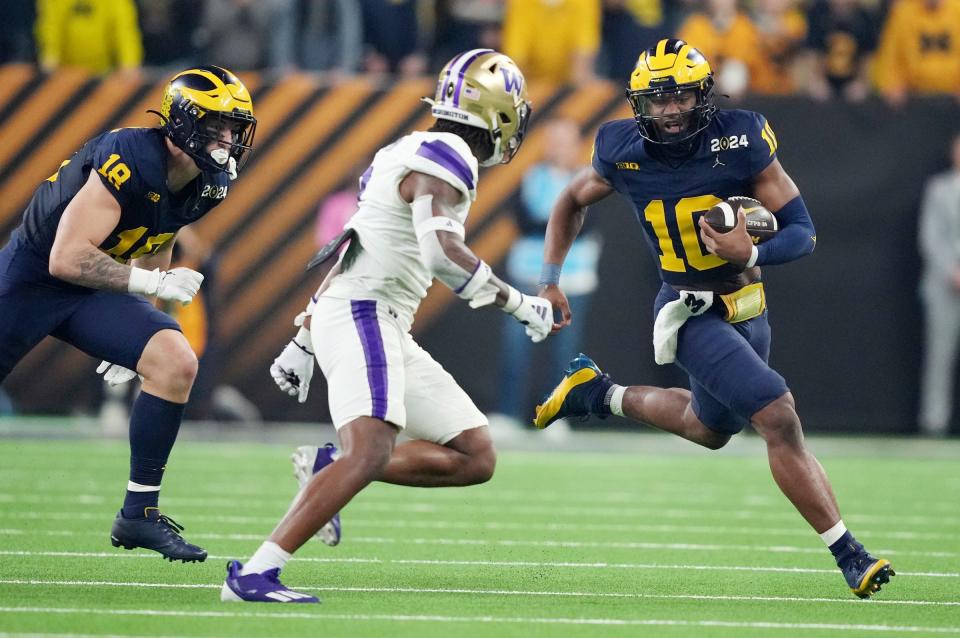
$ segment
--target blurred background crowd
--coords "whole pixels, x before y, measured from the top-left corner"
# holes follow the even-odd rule
[[[721,91],[731,96],[805,94],[821,101],[838,97],[856,102],[875,92],[899,106],[910,92],[960,95],[960,0],[38,0],[7,3],[4,28],[0,33],[0,62],[35,60],[46,69],[74,65],[100,74],[120,68],[156,67],[175,68],[212,60],[235,71],[272,70],[283,72],[296,69],[327,73],[336,78],[358,73],[418,75],[437,69],[456,52],[480,46],[500,49],[515,59],[531,81],[583,84],[599,76],[625,83],[640,49],[662,37],[675,36],[695,43],[713,64]]]

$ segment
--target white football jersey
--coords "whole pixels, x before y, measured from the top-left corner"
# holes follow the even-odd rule
[[[399,192],[400,182],[412,171],[428,174],[447,182],[464,195],[454,210],[458,220],[465,223],[470,207],[476,196],[478,163],[467,144],[458,136],[450,133],[414,132],[381,149],[361,178],[359,209],[345,226],[357,231],[362,249],[350,268],[333,279],[324,294],[333,297],[383,300],[400,313],[408,329],[412,323],[414,314],[432,282],[433,276],[422,260],[413,224],[411,205],[402,199]]]

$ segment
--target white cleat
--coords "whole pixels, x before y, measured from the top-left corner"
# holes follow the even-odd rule
[[[334,445],[329,443],[323,447],[309,446],[299,446],[290,457],[294,468],[294,475],[297,480],[301,490],[308,483],[312,476],[339,458],[339,453]],[[333,518],[316,532],[315,536],[328,546],[337,546],[341,539],[341,527],[340,514],[336,513]]]

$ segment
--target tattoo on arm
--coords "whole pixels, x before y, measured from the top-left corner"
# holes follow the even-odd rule
[[[77,264],[80,274],[71,282],[92,288],[112,290],[124,292],[128,290],[130,275],[130,266],[119,263],[92,245],[77,255]]]

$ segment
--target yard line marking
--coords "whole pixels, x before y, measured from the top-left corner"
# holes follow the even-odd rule
[[[825,551],[822,547],[813,548],[783,545],[754,545],[686,543],[661,543],[638,541],[588,541],[524,540],[502,539],[494,540],[476,539],[424,538],[350,536],[351,542],[369,544],[396,544],[466,546],[481,546],[577,548],[636,549],[657,550],[708,551],[738,551],[780,553],[794,553],[824,555]],[[960,553],[898,550],[880,548],[873,552],[879,555],[902,556],[918,556],[942,558],[957,558]],[[196,539],[250,541],[262,540],[264,534],[243,534],[195,533],[190,536]],[[73,532],[65,530],[54,530],[51,535],[62,536],[102,536],[101,532],[88,531],[82,532]],[[36,531],[14,528],[0,528],[0,535],[34,535]]]
[[[863,625],[858,624],[820,623],[741,622],[714,620],[632,619],[600,618],[562,618],[479,616],[405,615],[395,614],[338,614],[334,613],[189,611],[147,609],[116,609],[29,607],[0,607],[0,612],[130,616],[145,616],[203,618],[256,618],[365,621],[383,621],[457,623],[571,625],[613,626],[672,626],[796,630],[800,629],[817,630],[851,630],[902,633],[926,633],[960,634],[960,627],[933,626]]]
[[[749,566],[636,563],[522,561],[448,560],[426,559],[391,559],[346,557],[342,558],[297,557],[297,561],[325,563],[351,563],[476,566],[583,568],[599,568],[622,569],[720,571],[769,572],[784,573],[813,573],[836,574],[836,569],[792,567],[765,567]],[[76,552],[56,551],[0,550],[0,556],[29,556],[95,558],[128,558],[161,559],[159,554],[107,552]],[[898,572],[898,576],[934,577],[939,578],[960,578],[960,572]],[[212,556],[207,557],[213,560],[235,560],[235,556]]]
[[[700,518],[713,516],[741,520],[798,521],[795,511],[771,512],[740,504],[737,510],[698,507],[676,508],[643,507],[649,503],[640,503],[635,507],[626,502],[622,505],[593,507],[586,505],[565,507],[525,504],[503,506],[495,498],[473,499],[489,501],[489,505],[474,502],[450,501],[441,498],[436,502],[402,502],[370,500],[364,498],[351,505],[355,511],[418,513],[442,513],[446,511],[457,511],[467,506],[472,511],[494,510],[498,514],[508,513],[518,515],[541,514],[574,518],[586,515],[600,517],[649,519],[650,517],[676,519]],[[867,524],[874,523],[939,527],[946,525],[960,525],[960,516],[918,515],[886,516],[854,513],[843,517],[850,522]],[[184,509],[184,503],[189,500],[196,501],[198,507],[207,510],[217,502],[216,498],[203,498],[193,499],[186,497],[166,496],[165,502]],[[58,514],[65,518],[74,517],[72,512],[15,512],[10,515],[32,515],[39,517]],[[273,505],[278,501],[254,501],[250,503],[259,502],[266,506]],[[678,498],[669,498],[670,503],[683,502]],[[251,517],[233,517],[237,522]],[[777,507],[782,507],[786,501],[778,501]],[[234,504],[236,499],[230,499],[228,504]]]
[[[488,595],[505,596],[611,598],[703,600],[764,602],[838,603],[863,604],[859,599],[851,598],[751,596],[679,594],[650,594],[646,593],[543,591],[488,589],[387,587],[319,586],[299,584],[289,586],[296,590],[309,590],[323,592],[446,594]],[[129,587],[179,589],[221,589],[222,584],[192,584],[73,580],[67,581],[30,579],[0,580],[0,584],[28,585]],[[884,600],[872,599],[870,604],[921,606],[960,606],[960,602],[916,600]]]

